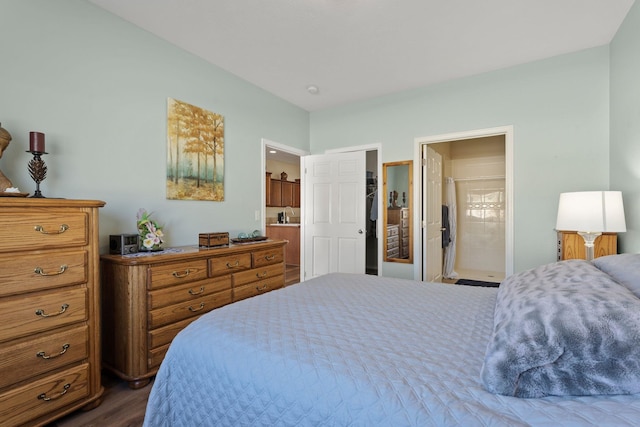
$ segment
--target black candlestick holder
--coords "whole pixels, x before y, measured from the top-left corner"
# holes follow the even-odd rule
[[[40,184],[46,177],[47,167],[44,161],[41,157],[44,154],[49,154],[45,152],[35,151],[27,151],[32,153],[34,157],[29,161],[28,166],[28,170],[31,177],[36,183],[36,190],[32,198],[46,198],[42,194],[40,190]]]

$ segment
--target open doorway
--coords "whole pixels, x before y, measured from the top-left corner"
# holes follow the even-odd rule
[[[442,223],[438,228],[442,230],[442,245],[439,253],[434,255],[434,245],[421,244],[422,264],[421,280],[432,280],[434,263],[440,263],[442,281],[455,283],[459,279],[468,279],[487,282],[500,282],[507,276],[513,273],[513,189],[512,127],[505,127],[417,139],[420,150],[427,146],[442,157],[442,193],[441,200],[431,200],[424,182],[420,195],[420,203],[424,212],[438,211],[438,217],[442,209]],[[424,171],[418,173],[427,176],[426,169],[430,163],[425,161]],[[428,242],[425,228],[423,228],[423,242]],[[456,229],[451,231],[449,225],[454,225]],[[418,182],[423,182],[422,176],[417,178]],[[450,232],[456,233],[450,238]]]
[[[301,202],[303,188],[302,181],[301,160],[308,152],[271,141],[262,139],[262,207],[261,212],[263,235],[270,238],[287,240],[289,242],[285,247],[285,286],[300,282],[300,276],[302,253],[302,226],[303,210]]]
[[[305,280],[303,268],[299,267],[305,265],[305,245],[304,238],[306,231],[305,218],[307,214],[305,210],[305,176],[303,168],[303,158],[309,155],[309,152],[268,140],[262,139],[262,198],[260,218],[262,219],[262,227],[266,235],[267,226],[277,219],[277,213],[282,207],[267,206],[266,194],[267,172],[278,175],[280,169],[286,168],[282,163],[292,164],[296,162],[300,168],[294,175],[299,172],[300,188],[300,207],[295,209],[292,215],[294,223],[299,221],[300,238],[298,242],[299,248],[299,260],[300,266],[291,265],[287,268],[289,279],[285,279],[289,285],[297,273],[301,282]],[[377,218],[383,198],[376,197],[381,188],[382,183],[378,178],[381,174],[380,151],[380,143],[370,145],[328,151],[333,153],[356,151],[364,151],[366,155],[366,163],[364,180],[366,180],[366,189],[361,196],[366,210],[363,214],[366,218],[366,224],[362,231],[367,235],[365,252],[362,256],[363,262],[362,270],[368,274],[379,275],[382,256],[381,246],[382,240],[378,238],[381,228],[381,222]],[[276,161],[278,172],[272,172],[267,169],[267,164],[271,165],[272,161]],[[258,212],[255,217],[258,221]],[[288,181],[292,177],[287,176]]]

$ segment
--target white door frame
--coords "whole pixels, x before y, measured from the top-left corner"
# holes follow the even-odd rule
[[[377,151],[377,187],[378,195],[383,195],[382,182],[382,143],[372,143],[374,144],[369,144],[325,150],[325,154],[358,151]],[[377,248],[377,274],[381,275],[383,255],[383,240],[378,237]],[[385,208],[384,204],[385,197],[377,197],[378,207],[377,207],[379,214]],[[376,236],[383,236],[382,231],[382,221],[378,220],[376,223]]]
[[[269,140],[262,137],[261,142],[261,208],[260,212],[261,228],[264,234],[266,232],[266,153],[267,147],[272,147],[284,152],[295,155],[300,156],[300,165],[302,165],[302,157],[311,154],[307,151],[289,146]],[[301,199],[300,216],[301,220],[300,239],[300,262],[302,267],[304,260],[304,249],[302,236],[304,236],[304,191],[301,190],[304,188],[304,175],[301,170],[300,177],[301,181],[300,185],[301,191]],[[300,281],[304,280],[301,276]]]
[[[506,194],[505,243],[505,276],[508,277],[514,273],[514,198],[513,149],[514,129],[511,125],[506,126],[453,133],[415,138],[414,155],[415,165],[421,165],[421,145],[501,135],[505,136],[505,190]],[[421,239],[414,239],[414,260],[419,256],[420,262],[414,262],[414,280],[423,280],[422,276],[424,257],[423,248],[424,220],[418,215],[414,215],[414,230],[420,230]],[[420,185],[414,185],[414,208],[421,208],[415,212],[422,212],[422,183],[420,175],[422,167],[414,167],[414,183],[420,182]]]

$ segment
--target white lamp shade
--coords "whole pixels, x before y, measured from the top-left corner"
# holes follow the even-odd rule
[[[590,191],[586,192],[580,192],[560,193],[556,230],[587,232],[626,232],[626,227],[622,196],[621,191]]]

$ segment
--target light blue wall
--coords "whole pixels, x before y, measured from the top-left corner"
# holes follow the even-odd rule
[[[0,161],[0,168],[21,190],[33,192],[34,184],[26,172],[28,132],[34,130],[46,133],[48,175],[41,189],[49,197],[101,199],[108,203],[101,213],[101,248],[106,251],[106,235],[133,231],[136,211],[140,206],[155,212],[157,219],[166,225],[169,245],[195,244],[198,232],[253,230],[260,222],[254,220],[254,210],[260,210],[261,137],[317,153],[332,148],[382,143],[382,162],[413,159],[414,138],[507,125],[514,125],[515,225],[515,271],[555,260],[554,226],[559,192],[608,188],[624,190],[629,232],[620,237],[625,251],[639,251],[640,243],[636,218],[640,209],[639,134],[639,7],[636,3],[611,48],[612,77],[611,156],[609,160],[609,50],[607,46],[310,114],[137,28],[83,0],[0,0],[0,123],[13,134],[13,142]],[[166,97],[172,97],[224,115],[226,127],[225,178],[226,201],[220,203],[166,200],[164,183],[166,150]],[[382,269],[392,275],[411,277],[411,266],[399,265]]]
[[[196,245],[198,233],[220,231],[252,231],[261,224],[254,219],[254,212],[261,209],[261,138],[308,150],[309,128],[308,113],[151,35],[83,0],[0,0],[0,121],[14,138],[0,162],[0,169],[23,191],[33,192],[35,185],[27,173],[29,131],[42,131],[46,136],[48,174],[41,187],[44,196],[104,200],[108,204],[101,211],[100,228],[102,253],[106,251],[108,234],[135,232],[135,215],[140,206],[152,211],[159,222],[165,224],[168,245]],[[225,115],[225,202],[166,201],[165,180],[166,158],[166,110],[167,96]]]
[[[606,46],[415,90],[312,113],[311,118],[311,150],[315,153],[339,147],[382,143],[382,162],[413,159],[415,146],[414,138],[510,125],[514,126],[514,164],[515,272],[556,260],[556,236],[554,230],[559,194],[566,191],[604,190],[609,188],[609,48]],[[413,266],[388,263],[383,266],[383,274],[413,278]]]
[[[622,190],[628,231],[619,235],[619,249],[624,252],[636,253],[640,252],[640,3],[636,2],[628,14],[611,45],[611,156],[610,160],[611,176],[611,190]]]

